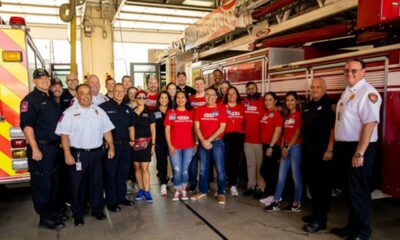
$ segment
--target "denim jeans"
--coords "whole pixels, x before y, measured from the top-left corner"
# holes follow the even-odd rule
[[[294,144],[289,150],[288,156],[284,159],[281,160],[279,168],[279,175],[275,193],[275,200],[278,201],[281,199],[281,196],[284,189],[285,183],[289,169],[291,168],[292,172],[292,177],[294,181],[295,187],[295,193],[293,201],[299,203],[301,200],[303,188],[302,181],[301,170],[302,172],[301,165],[301,144]]]
[[[198,182],[198,162],[199,158],[198,155],[198,151],[192,158],[189,167],[189,179],[191,183],[191,187],[196,188],[197,188]]]
[[[193,148],[188,148],[184,149],[176,150],[174,155],[170,155],[171,165],[172,163],[173,175],[173,181],[175,188],[182,187],[182,189],[186,188],[186,186],[188,182],[189,176],[188,172],[189,168],[193,155]]]
[[[208,193],[208,183],[209,175],[210,161],[212,155],[213,157],[217,172],[217,178],[218,194],[224,194],[225,186],[225,181],[226,181],[225,177],[224,156],[224,143],[222,139],[212,142],[212,149],[207,150],[201,146],[199,146],[200,170],[199,193]]]

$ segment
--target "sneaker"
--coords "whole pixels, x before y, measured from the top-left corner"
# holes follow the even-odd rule
[[[293,204],[286,206],[283,210],[286,212],[300,212],[301,210],[301,204]]]
[[[243,196],[252,196],[254,194],[255,190],[256,189],[250,188],[246,188],[248,189],[243,192]]]
[[[230,191],[231,195],[234,196],[238,196],[239,194],[237,189],[236,186],[231,186]]]
[[[165,197],[166,195],[167,197],[167,185],[165,184],[163,184],[162,183],[160,192],[161,196]]]
[[[136,202],[137,201],[143,200],[142,199],[144,196],[144,190],[140,189],[137,193],[136,197],[135,198]]]
[[[205,198],[207,198],[207,194],[206,193],[202,193],[198,192],[200,193],[194,193],[196,194],[192,195],[190,199],[195,201],[198,200]]]
[[[225,203],[225,196],[222,194],[220,194],[217,196],[218,204],[224,205]]]
[[[272,204],[267,207],[264,208],[265,211],[270,212],[279,211],[280,209],[280,202],[273,202]]]
[[[188,196],[187,191],[183,190],[181,193],[181,200],[186,201],[189,199]]]
[[[275,200],[273,195],[271,195],[267,197],[259,200],[260,202],[261,203],[265,205],[266,206],[268,206],[272,204]]]
[[[153,201],[151,194],[149,191],[145,191],[144,194],[145,201],[148,203],[152,203]]]
[[[132,184],[129,182],[126,183],[127,187],[127,194],[133,193],[132,192]]]
[[[176,190],[173,196],[172,200],[175,201],[179,201],[180,195],[180,191],[178,190]]]

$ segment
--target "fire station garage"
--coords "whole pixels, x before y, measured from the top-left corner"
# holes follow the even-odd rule
[[[34,0],[0,0],[0,239],[234,239],[327,239],[387,240],[400,238],[400,0]]]

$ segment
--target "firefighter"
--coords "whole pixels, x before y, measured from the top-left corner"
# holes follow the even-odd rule
[[[312,216],[303,216],[303,220],[309,223],[304,226],[304,231],[313,233],[325,228],[329,209],[331,194],[331,175],[334,139],[333,134],[333,130],[335,115],[332,108],[332,104],[326,93],[327,87],[325,81],[321,78],[313,78],[311,85],[311,100],[304,108],[302,115],[303,121],[302,135],[303,143],[302,149],[303,151],[303,161],[305,168],[306,174],[304,174],[306,182],[309,186],[312,199]]]
[[[102,146],[104,138],[109,147],[107,155],[109,159],[113,158],[115,153],[111,131],[114,126],[105,112],[100,108],[92,103],[91,88],[85,84],[81,84],[76,87],[78,102],[66,110],[61,117],[56,129],[56,134],[61,135],[61,141],[64,151],[65,162],[68,166],[71,205],[75,226],[79,226],[84,224],[83,218],[84,214],[84,206],[87,189],[86,186],[90,187],[90,204],[92,211],[92,216],[96,217],[99,221],[106,217],[103,212],[103,170],[102,166],[103,150]]]
[[[347,62],[344,69],[344,75],[347,82],[347,86],[340,98],[337,105],[335,128],[335,158],[344,162],[346,177],[346,181],[344,194],[349,212],[347,225],[343,228],[335,228],[331,230],[332,233],[342,237],[356,239],[369,239],[371,235],[372,203],[371,198],[372,166],[375,150],[375,143],[378,139],[377,126],[380,120],[379,116],[382,99],[376,89],[365,81],[365,63],[361,60],[355,59]]]
[[[72,105],[72,101],[76,95],[76,86],[78,85],[79,81],[76,74],[74,73],[69,73],[66,77],[67,89],[65,89],[60,97],[60,102],[62,110],[63,111],[65,111],[68,107]]]
[[[105,171],[105,183],[106,203],[109,210],[115,212],[120,210],[119,204],[130,206],[133,202],[125,198],[127,190],[126,179],[128,178],[129,168],[131,165],[131,158],[130,143],[132,146],[135,138],[134,133],[134,114],[132,109],[123,102],[124,94],[124,87],[122,83],[118,83],[114,85],[112,93],[113,98],[99,106],[101,108],[105,111],[108,116],[115,127],[115,128],[112,132],[116,153],[114,158],[110,159],[105,159],[104,169]]]
[[[44,69],[36,69],[33,74],[33,82],[36,88],[24,98],[20,105],[20,126],[23,131],[28,143],[27,151],[29,171],[31,176],[32,198],[35,210],[40,216],[39,226],[51,229],[60,229],[64,227],[64,223],[55,213],[58,184],[58,169],[60,162],[59,138],[54,132],[61,113],[61,108],[55,101],[53,97],[49,94],[50,80],[48,72]]]

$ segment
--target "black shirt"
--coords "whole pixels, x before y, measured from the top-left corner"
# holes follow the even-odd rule
[[[60,103],[62,111],[64,111],[72,105],[71,102],[74,97],[74,96],[71,95],[68,89],[64,89],[64,90],[60,97]]]
[[[193,88],[189,86],[185,85],[184,89],[183,87],[182,89],[178,84],[177,87],[177,91],[181,91],[185,92],[186,95],[189,96],[196,94],[196,90]]]
[[[114,141],[121,141],[128,142],[130,141],[128,128],[134,126],[135,123],[134,120],[135,117],[132,109],[124,103],[119,104],[112,99],[99,105],[99,107],[103,109],[106,113],[115,127],[112,131]]]
[[[166,114],[157,109],[154,113],[155,118],[156,122],[156,142],[157,144],[166,143],[165,132],[164,120]]]
[[[302,139],[304,144],[313,144],[318,145],[325,149],[329,142],[330,134],[335,122],[335,114],[332,108],[332,104],[330,100],[326,94],[318,101],[311,100],[305,107],[303,111],[302,118],[303,122],[302,131]]]
[[[151,111],[150,111],[146,106],[139,116],[136,112],[134,112],[135,128],[135,139],[152,137],[151,136],[151,131],[150,124],[155,123],[155,117],[153,112]]]
[[[54,99],[54,98],[51,94],[49,95],[35,88],[32,92],[27,95],[21,102],[20,107],[20,126],[23,131],[25,127],[29,126],[33,128],[36,140],[59,141],[59,136],[55,134],[55,130],[60,117],[62,112],[60,107]]]

